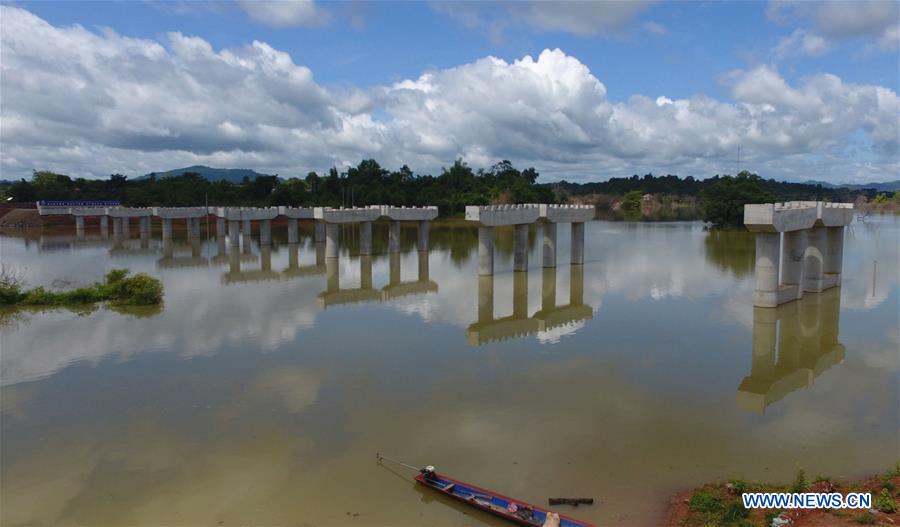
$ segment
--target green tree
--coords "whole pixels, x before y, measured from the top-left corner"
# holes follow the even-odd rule
[[[743,209],[745,204],[773,202],[776,198],[772,192],[764,188],[760,177],[747,171],[743,171],[736,176],[715,177],[704,189],[701,194],[701,200],[703,211],[703,220],[711,223],[715,226],[739,226],[743,224]]]

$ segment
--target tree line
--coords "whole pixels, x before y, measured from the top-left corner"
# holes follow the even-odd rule
[[[575,183],[571,182],[537,183],[539,173],[534,168],[518,169],[506,159],[488,168],[474,169],[460,159],[435,176],[416,174],[406,165],[394,171],[383,168],[375,159],[364,159],[356,166],[340,171],[334,167],[324,174],[310,172],[303,178],[283,178],[276,176],[262,176],[237,182],[207,180],[199,174],[188,172],[176,176],[130,179],[120,174],[113,174],[106,179],[76,178],[48,171],[35,171],[30,180],[0,183],[2,198],[18,202],[31,202],[39,200],[117,200],[128,206],[198,206],[202,205],[239,206],[364,206],[378,204],[401,206],[438,205],[442,217],[462,214],[466,205],[526,203],[593,202],[600,206],[601,200],[584,199],[593,196],[608,196],[610,202],[633,216],[625,219],[641,219],[641,197],[650,193],[668,204],[695,203],[696,207],[682,207],[680,219],[701,219],[722,225],[740,225],[744,203],[796,200],[852,201],[859,195],[876,196],[875,190],[852,190],[764,179],[745,170],[736,176],[719,175],[703,180],[673,175],[614,178],[601,182]]]

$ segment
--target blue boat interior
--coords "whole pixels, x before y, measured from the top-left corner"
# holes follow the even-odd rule
[[[432,478],[423,478],[426,484],[436,489],[450,494],[459,499],[491,508],[511,516],[516,516],[524,521],[540,527],[546,519],[546,511],[531,509],[524,510],[520,508],[515,513],[509,510],[510,501],[460,483],[454,482],[436,475]],[[583,527],[587,524],[575,522],[565,518],[561,518],[560,527]],[[517,502],[517,506],[523,506]]]

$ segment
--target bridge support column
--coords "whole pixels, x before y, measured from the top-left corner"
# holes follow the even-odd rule
[[[801,281],[802,277],[804,253],[806,248],[806,230],[798,230],[796,231],[787,231],[783,234],[781,262],[782,275],[781,280],[781,289],[795,288],[797,290],[792,294],[798,299],[802,297],[803,287]]]
[[[130,217],[121,217],[122,225],[122,236],[127,240],[130,236]]]
[[[494,227],[486,226],[479,226],[478,231],[478,247],[479,269],[479,275],[484,276],[493,275],[494,237]]]
[[[756,237],[756,260],[755,265],[756,283],[754,305],[761,307],[774,307],[778,305],[778,268],[780,257],[780,237],[778,232],[757,232]]]
[[[260,224],[260,243],[263,245],[271,245],[271,220],[267,219],[263,219]]]
[[[325,252],[326,262],[328,258],[337,258],[339,250],[338,248],[339,236],[338,224],[332,223],[324,223],[325,235]]]
[[[548,268],[555,268],[557,264],[557,223],[545,222],[543,225],[543,267]]]
[[[122,232],[123,228],[122,223],[122,217],[113,217],[113,236],[116,238],[122,238]]]
[[[185,225],[188,239],[192,239],[195,237],[194,228],[194,219],[189,217],[185,219]]]
[[[514,271],[527,271],[528,267],[528,246],[529,224],[516,224],[514,227],[514,262],[513,267]]]
[[[223,218],[216,218],[216,235],[217,239],[225,240],[226,232],[226,220]]]
[[[235,247],[239,246],[240,242],[240,237],[239,220],[229,220],[228,225],[228,233],[229,241],[231,246]]]
[[[144,216],[139,218],[139,231],[141,239],[149,238],[151,230],[151,225],[150,220],[152,219],[148,216]]]
[[[288,218],[288,226],[287,230],[288,234],[288,244],[297,244],[299,240],[298,233],[298,219],[294,218]]]
[[[101,237],[105,239],[109,237],[109,216],[103,214],[100,218],[100,225]]]
[[[426,220],[418,221],[418,251],[429,251],[429,239],[430,221]]]
[[[325,242],[326,235],[325,230],[326,232],[325,222],[321,221],[316,221],[314,225],[314,243],[321,243]]]
[[[391,220],[389,226],[389,252],[393,253],[400,251],[400,222]]]
[[[843,249],[844,227],[841,226],[837,227],[825,227],[825,241],[826,251],[824,255],[823,269],[825,284],[825,288],[840,286],[841,282]]]
[[[326,250],[325,248],[326,244],[323,242],[319,243],[315,243],[316,261],[316,266],[321,266],[325,265],[325,254]]]
[[[162,218],[162,240],[164,244],[172,240],[172,229],[173,231],[172,219],[168,218]]]
[[[288,254],[289,258],[288,269],[293,270],[299,268],[299,247],[298,243],[294,242],[288,244]]]
[[[76,234],[77,239],[84,239],[85,235],[84,216],[75,216]]]
[[[585,224],[582,222],[575,222],[571,224],[571,264],[576,265],[582,265],[584,262],[584,232]]]
[[[360,227],[360,255],[372,255],[372,222],[367,221],[365,222],[361,222]]]
[[[804,281],[803,288],[805,292],[820,292],[824,289],[823,270],[825,247],[825,227],[812,227],[807,232],[807,246],[804,259]]]
[[[248,219],[243,219],[242,222],[242,234],[245,236],[250,237],[252,234],[252,228],[251,221]]]

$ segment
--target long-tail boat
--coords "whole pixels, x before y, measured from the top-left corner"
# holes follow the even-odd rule
[[[498,493],[445,476],[436,472],[434,466],[419,468],[378,454],[378,461],[389,461],[418,472],[414,479],[420,484],[467,504],[519,525],[533,527],[543,526],[550,511],[534,505],[502,495]],[[559,513],[560,527],[591,527],[593,525]]]

